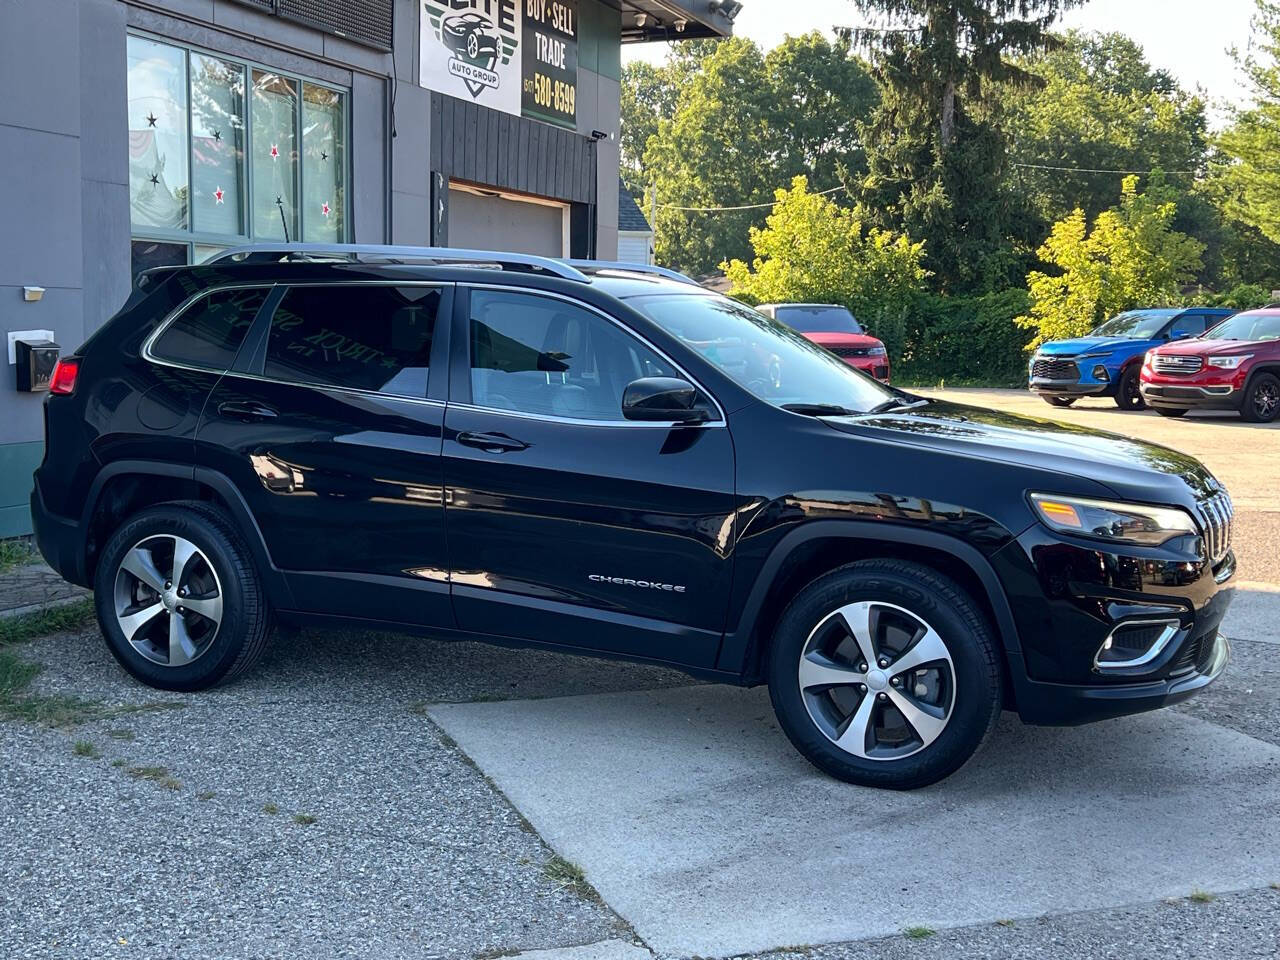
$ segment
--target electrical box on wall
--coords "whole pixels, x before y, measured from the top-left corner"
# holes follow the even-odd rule
[[[59,345],[51,340],[19,340],[15,342],[16,384],[18,392],[43,392],[49,389],[53,371],[59,357],[60,349]]]

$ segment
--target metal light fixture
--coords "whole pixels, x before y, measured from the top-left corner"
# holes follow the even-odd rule
[[[718,13],[730,21],[733,21],[740,12],[744,4],[737,0],[711,0],[709,7],[710,12],[714,13]]]

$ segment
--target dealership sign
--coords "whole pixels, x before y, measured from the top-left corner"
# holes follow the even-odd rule
[[[507,113],[527,116],[573,129],[576,125],[578,0],[423,0],[421,27],[421,86]]]

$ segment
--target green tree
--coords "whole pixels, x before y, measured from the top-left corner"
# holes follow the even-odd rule
[[[1235,112],[1231,125],[1220,135],[1218,143],[1223,155],[1213,169],[1215,185],[1227,213],[1242,222],[1255,228],[1272,241],[1280,242],[1280,4],[1271,0],[1257,0],[1257,10],[1252,21],[1252,38],[1246,51],[1232,51],[1237,63],[1252,87],[1253,103]]]
[[[1053,274],[1033,270],[1026,279],[1032,303],[1028,314],[1017,318],[1015,323],[1036,333],[1031,348],[1045,341],[1082,336],[1104,319],[1122,310],[1171,304],[1179,301],[1181,287],[1190,281],[1200,267],[1204,244],[1173,229],[1177,206],[1158,177],[1146,193],[1138,193],[1138,178],[1130,175],[1123,180],[1119,205],[1098,215],[1089,231],[1083,210],[1077,209],[1054,225],[1039,253],[1041,260],[1060,271]]]
[[[1009,88],[1037,86],[1040,79],[1020,65],[1017,59],[1052,47],[1058,42],[1048,30],[1061,12],[1083,0],[851,0],[862,11],[875,17],[875,26],[848,31],[857,43],[870,50],[882,100],[863,137],[868,145],[868,173],[856,186],[865,215],[881,226],[928,240],[928,262],[943,292],[972,291],[1002,285],[1023,270],[1038,223],[1027,205],[1008,183],[1007,148],[1001,127],[1002,99]]]
[[[710,273],[724,260],[749,255],[748,229],[762,223],[775,190],[803,172],[820,188],[837,187],[841,168],[860,169],[863,163],[859,121],[871,111],[877,94],[864,64],[853,56],[846,40],[833,43],[815,32],[786,40],[766,56],[753,41],[739,37],[717,43],[694,71],[685,60],[667,63],[680,83],[673,114],[658,121],[657,132],[647,138],[640,182],[656,185],[661,206],[655,226],[658,261],[698,274]]]
[[[809,190],[806,176],[796,176],[790,189],[776,190],[776,202],[763,228],[751,227],[750,240],[755,255],[750,264],[736,259],[721,265],[732,284],[730,294],[749,303],[786,302],[838,303],[847,307],[884,341],[891,354],[899,357],[903,343],[906,320],[926,275],[921,265],[923,245],[875,228],[866,229],[853,211]]]

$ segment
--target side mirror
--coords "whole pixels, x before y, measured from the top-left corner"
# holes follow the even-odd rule
[[[1175,341],[1192,337],[1192,332],[1188,330],[1178,330],[1176,329],[1171,332],[1169,339]]]
[[[651,422],[675,422],[689,424],[701,423],[710,419],[708,411],[697,403],[697,390],[690,382],[681,379],[664,377],[652,377],[634,380],[626,387],[623,395],[622,410],[624,419]]]

